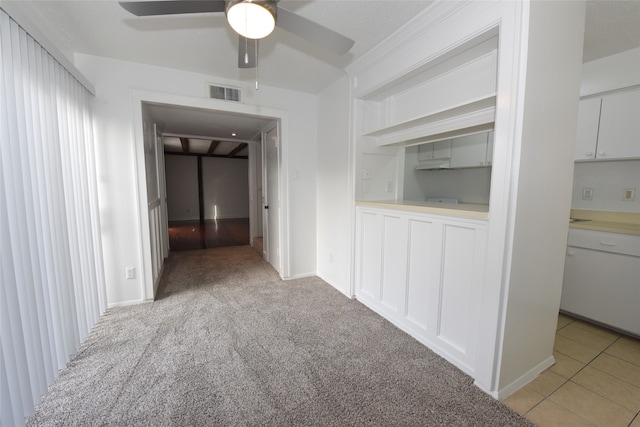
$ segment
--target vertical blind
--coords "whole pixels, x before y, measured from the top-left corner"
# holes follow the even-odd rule
[[[22,425],[60,369],[64,367],[106,308],[106,298],[101,248],[90,93],[28,34],[4,12],[0,10],[0,336],[0,426]]]

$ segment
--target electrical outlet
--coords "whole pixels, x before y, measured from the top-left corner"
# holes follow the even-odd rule
[[[127,267],[126,270],[126,278],[127,280],[134,279],[136,271],[135,272],[135,267]]]
[[[582,191],[582,200],[588,201],[592,201],[594,189],[592,188],[583,188]]]
[[[393,192],[393,181],[387,181],[386,186],[386,192],[389,193]]]
[[[623,201],[634,201],[635,199],[635,195],[636,189],[634,188],[627,188],[623,189]]]

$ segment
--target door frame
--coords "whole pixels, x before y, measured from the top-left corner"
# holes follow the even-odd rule
[[[290,264],[288,228],[283,225],[288,223],[288,187],[286,181],[282,177],[287,175],[288,139],[289,119],[287,111],[259,105],[251,105],[206,98],[194,98],[185,96],[132,89],[134,152],[134,168],[136,172],[136,221],[138,225],[139,239],[138,253],[141,264],[139,271],[141,286],[141,294],[145,300],[153,300],[155,296],[152,275],[151,240],[147,210],[147,180],[145,167],[143,117],[142,111],[143,103],[167,104],[182,107],[204,109],[213,113],[222,112],[258,116],[277,121],[279,128],[280,149],[279,154],[280,172],[279,176],[280,198],[281,202],[280,211],[280,221],[281,226],[279,232],[281,266],[280,277],[285,278],[290,276],[289,268]]]
[[[263,226],[263,258],[277,270],[282,277],[281,271],[283,267],[282,248],[282,241],[278,239],[278,261],[277,265],[273,265],[273,257],[269,250],[271,243],[271,239],[273,235],[269,225],[270,217],[272,210],[266,213],[265,205],[271,205],[272,201],[268,198],[269,186],[268,172],[270,168],[275,167],[268,162],[268,140],[267,136],[270,132],[275,131],[277,140],[276,145],[277,157],[275,166],[277,169],[277,180],[275,184],[278,191],[278,218],[276,218],[277,224],[278,237],[282,236],[282,231],[283,226],[282,219],[282,213],[283,199],[281,195],[282,190],[281,167],[281,150],[280,125],[278,121],[271,123],[262,130],[261,134],[262,162],[263,166],[262,171],[262,200],[263,214],[262,218]]]

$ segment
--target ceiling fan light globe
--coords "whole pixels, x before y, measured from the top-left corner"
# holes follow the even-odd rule
[[[260,39],[266,37],[275,29],[276,19],[275,3],[268,1],[248,1],[229,1],[226,12],[227,19],[231,27],[239,34],[244,37],[251,39]]]

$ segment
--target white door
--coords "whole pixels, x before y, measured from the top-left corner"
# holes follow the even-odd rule
[[[281,269],[280,242],[280,206],[279,183],[279,141],[277,127],[266,133],[265,142],[265,171],[266,181],[263,186],[266,188],[264,204],[265,226],[263,253],[265,259],[280,273]]]

